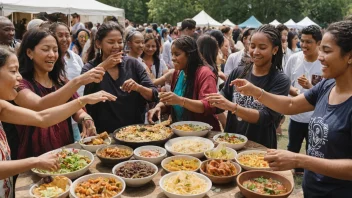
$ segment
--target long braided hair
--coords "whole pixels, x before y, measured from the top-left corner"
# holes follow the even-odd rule
[[[269,80],[265,83],[264,87],[274,78],[272,78],[276,70],[282,71],[283,70],[282,66],[283,50],[282,52],[281,36],[279,31],[272,25],[268,24],[264,24],[254,31],[252,34],[253,35],[257,33],[264,33],[272,43],[272,47],[278,47],[278,50],[276,54],[272,56],[272,62],[271,67],[269,73]],[[246,65],[243,71],[240,75],[239,78],[245,78],[252,69],[253,65],[253,63],[251,63]]]

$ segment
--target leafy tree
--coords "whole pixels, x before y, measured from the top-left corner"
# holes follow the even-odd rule
[[[99,1],[106,4],[110,5],[114,7],[123,8],[125,11],[125,17],[131,21],[135,22],[136,23],[144,23],[148,21],[148,11],[147,2],[150,0],[97,0]]]
[[[348,14],[352,14],[352,0],[264,0],[171,0],[98,0],[104,3],[117,7],[124,8],[126,16],[129,20],[139,23],[150,22],[164,23],[166,22],[174,25],[186,18],[193,18],[199,11],[204,10],[217,21],[222,22],[227,18],[237,24],[241,23],[254,14],[257,19],[263,23],[268,23],[276,19],[283,23],[292,18],[296,23],[307,16],[320,25],[324,27],[334,21],[340,20]]]

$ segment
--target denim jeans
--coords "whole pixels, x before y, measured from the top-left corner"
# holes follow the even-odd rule
[[[287,148],[288,150],[292,152],[299,153],[302,145],[303,139],[307,140],[306,141],[306,150],[307,152],[308,144],[308,127],[309,123],[303,123],[297,122],[291,119],[290,120],[288,131],[289,137],[289,142]],[[296,172],[303,172],[303,169],[299,168],[295,169]]]

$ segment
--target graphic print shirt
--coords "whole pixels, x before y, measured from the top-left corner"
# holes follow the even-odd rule
[[[260,111],[259,112],[259,119],[257,123],[249,123],[238,118],[229,111],[227,118],[227,122],[225,132],[241,134],[246,136],[250,140],[266,146],[268,148],[277,148],[276,128],[280,119],[280,114],[266,107],[252,97],[243,95],[236,91],[234,87],[229,85],[230,83],[241,75],[245,67],[238,67],[233,70],[220,93],[228,100],[238,104],[240,106]],[[272,76],[268,75],[262,76],[254,76],[251,71],[246,75],[245,79],[268,92],[279,95],[288,95],[290,86],[289,78],[281,71],[275,71]]]
[[[323,80],[323,81],[304,94],[305,97],[309,103],[316,107],[309,123],[309,134],[308,136],[309,142],[307,154],[314,157],[329,159],[352,159],[352,97],[341,103],[336,105],[330,105],[328,102],[329,95],[332,89],[335,85],[335,79]],[[352,181],[336,179],[322,175],[306,170],[305,172],[303,186],[305,197],[352,197]]]

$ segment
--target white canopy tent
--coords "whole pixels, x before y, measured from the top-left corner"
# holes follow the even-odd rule
[[[196,21],[196,26],[199,27],[217,27],[222,26],[222,24],[215,20],[211,17],[203,10],[199,13],[192,19]]]
[[[34,13],[45,12],[50,13],[48,14],[58,12],[66,14],[71,14],[76,13],[82,15],[92,15],[109,16],[124,17],[125,14],[123,9],[113,7],[99,2],[94,0],[0,0],[0,6],[4,12],[15,12]]]
[[[298,28],[297,24],[291,19],[289,20],[283,24],[289,28]]]
[[[282,24],[280,22],[275,19],[275,20],[270,23],[268,23],[276,27],[277,25]]]
[[[237,26],[233,23],[228,19],[226,19],[222,24],[227,26],[232,27]]]
[[[309,17],[305,17],[305,18],[301,20],[301,21],[297,23],[297,27],[298,25],[301,29],[302,28],[306,27],[310,25],[315,25],[319,27],[320,27],[319,25],[312,21]]]

